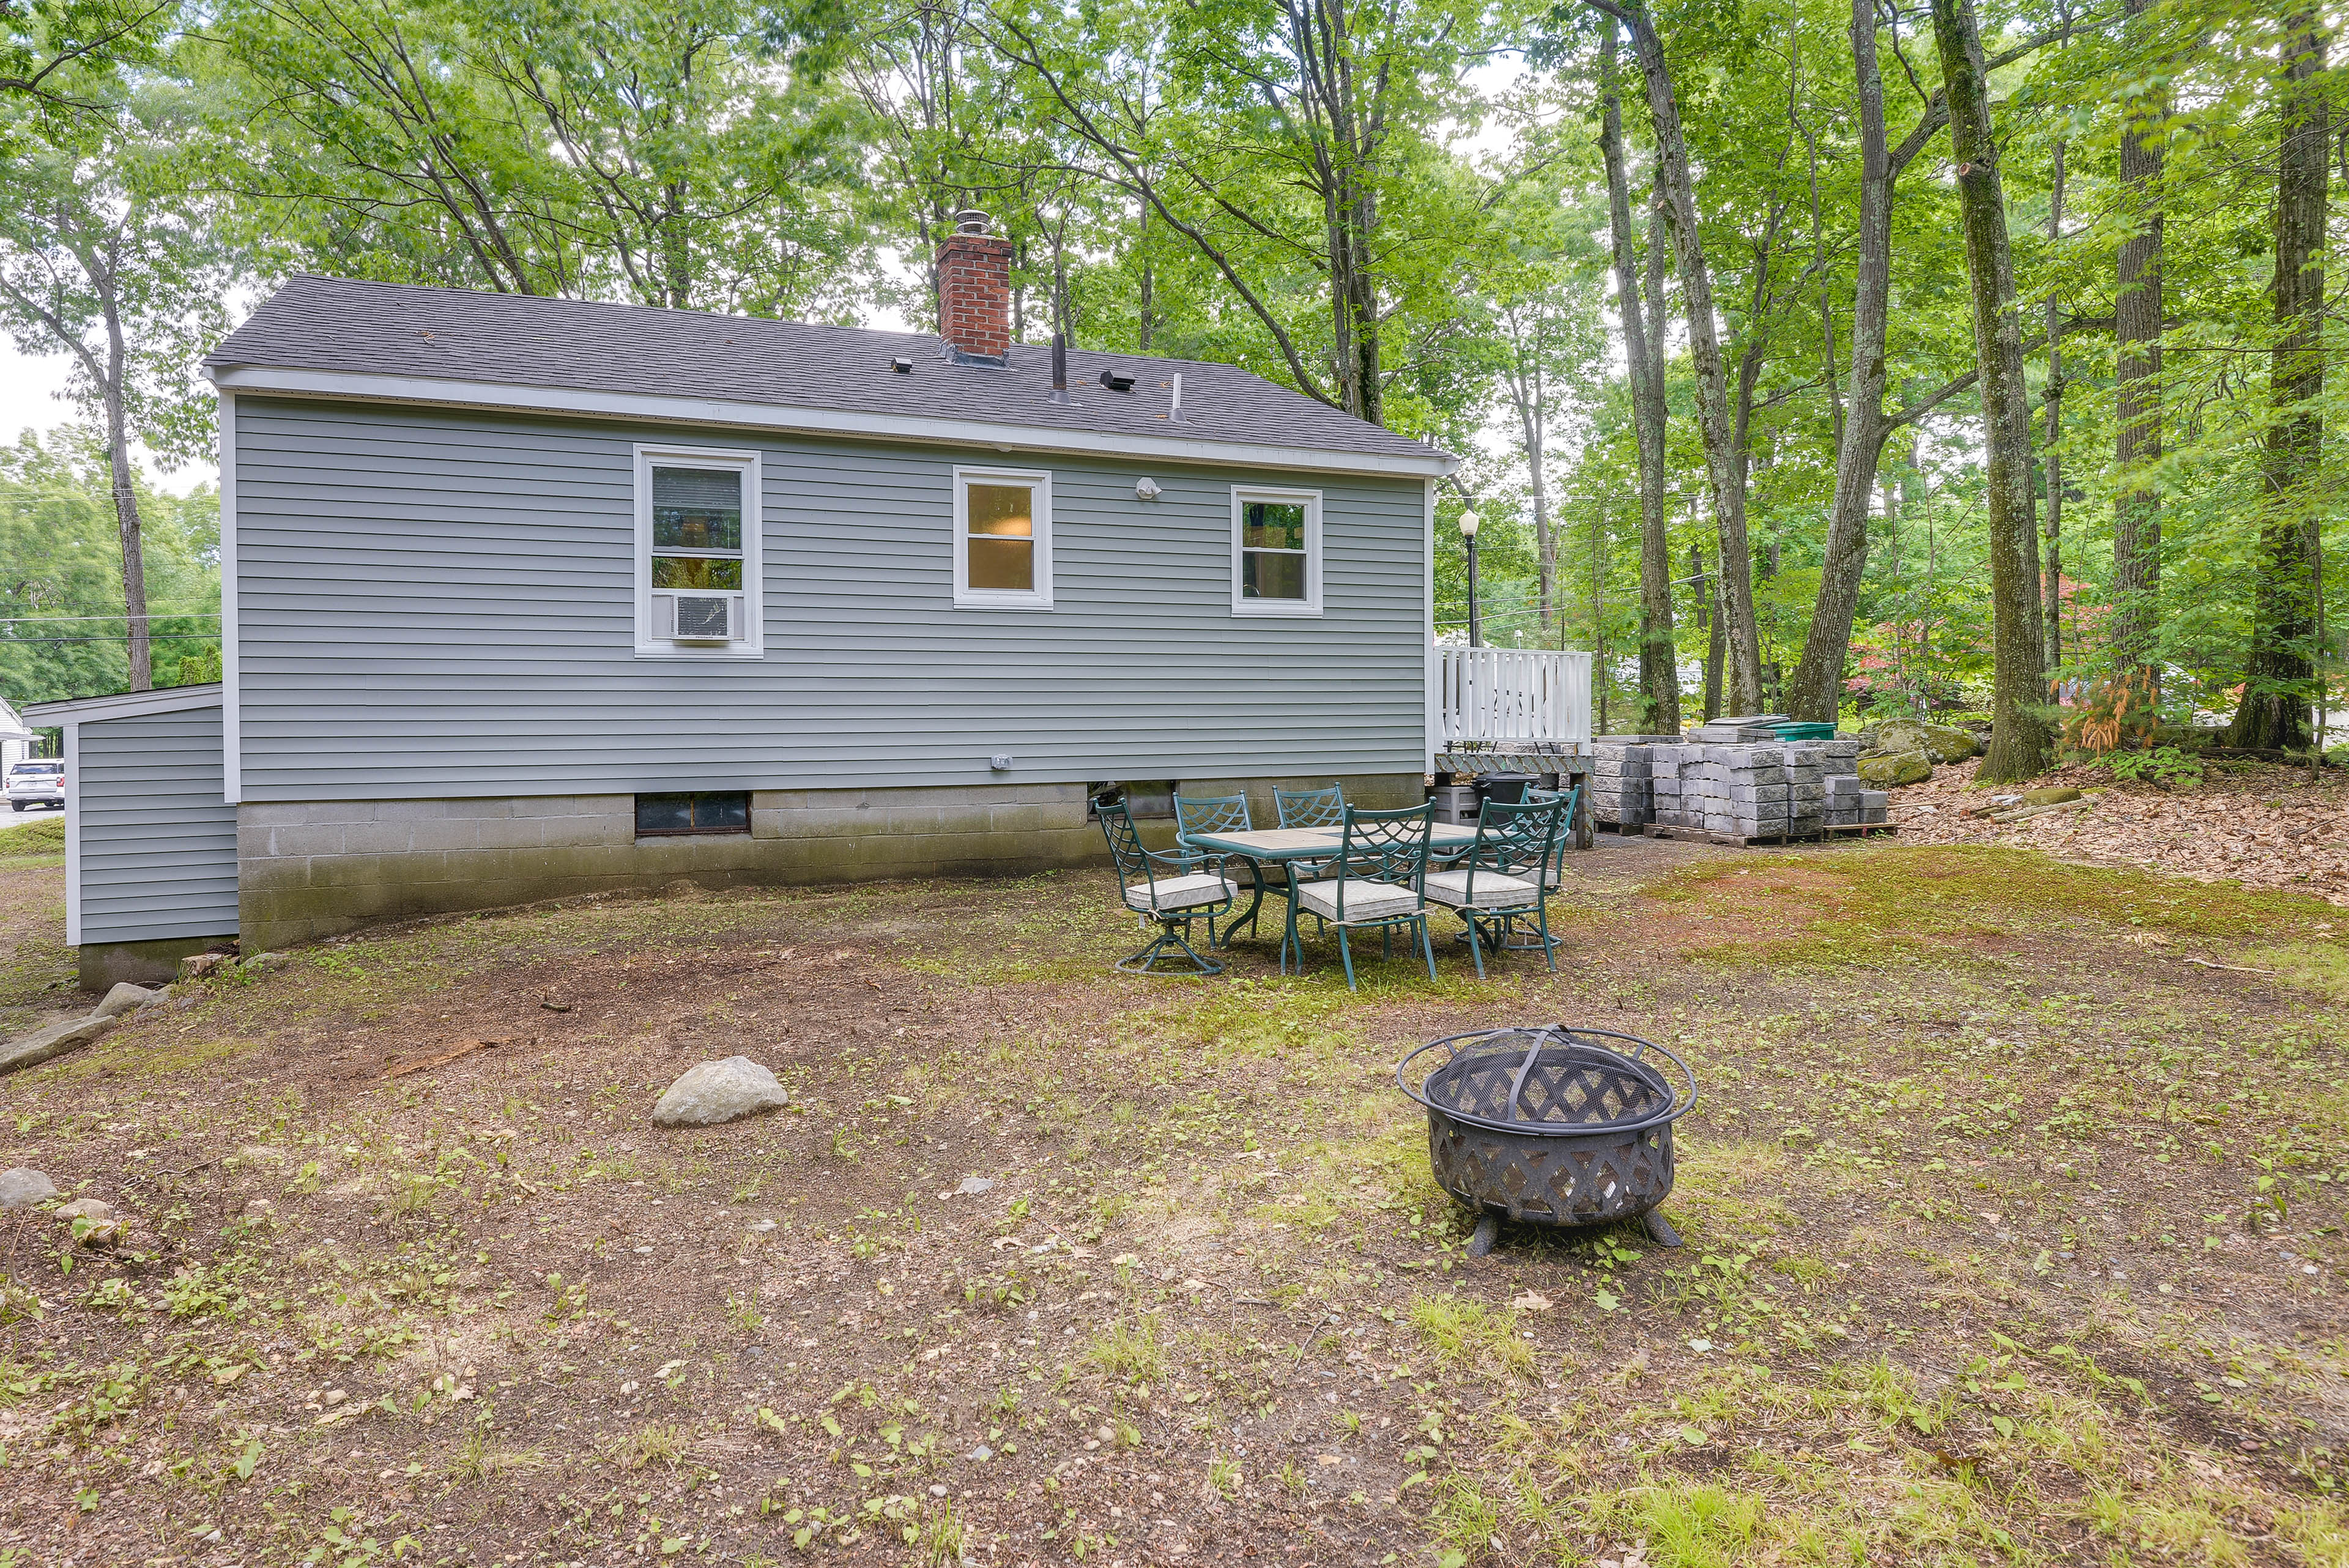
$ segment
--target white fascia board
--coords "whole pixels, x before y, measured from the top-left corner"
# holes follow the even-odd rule
[[[62,725],[217,707],[223,703],[222,685],[216,682],[27,705],[26,717]]]
[[[1020,452],[1053,452],[1238,467],[1394,476],[1441,476],[1457,470],[1459,459],[1432,450],[1424,456],[1372,454],[1065,430],[918,416],[890,415],[664,395],[536,388],[449,379],[272,368],[240,368],[210,372],[222,393],[246,392],[645,421]]]

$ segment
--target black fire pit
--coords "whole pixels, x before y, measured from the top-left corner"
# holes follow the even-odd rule
[[[1439,1185],[1485,1217],[1471,1251],[1489,1251],[1497,1219],[1558,1227],[1596,1226],[1643,1217],[1657,1242],[1676,1247],[1680,1240],[1656,1210],[1671,1190],[1674,1176],[1672,1124],[1692,1108],[1698,1095],[1692,1070],[1673,1052],[1633,1036],[1560,1024],[1503,1027],[1440,1040],[1412,1052],[1396,1069],[1398,1085],[1428,1110],[1431,1163]],[[1662,1068],[1667,1060],[1677,1071],[1685,1091]]]

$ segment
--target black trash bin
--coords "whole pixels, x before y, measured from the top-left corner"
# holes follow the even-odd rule
[[[1540,774],[1512,772],[1494,772],[1476,775],[1473,786],[1479,805],[1488,800],[1509,805],[1523,804],[1526,788],[1539,783]]]

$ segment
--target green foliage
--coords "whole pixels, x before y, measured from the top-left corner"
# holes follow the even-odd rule
[[[106,464],[93,440],[67,426],[39,439],[27,431],[12,446],[0,446],[0,691],[19,703],[120,691],[128,684],[119,538]],[[142,540],[159,685],[219,678],[219,529],[217,492],[208,485],[177,498],[141,483],[137,486],[144,524]]]
[[[2173,746],[2164,745],[2148,750],[2109,753],[2098,760],[2118,779],[2128,781],[2146,779],[2161,785],[2200,784],[2204,772],[2199,759]]]

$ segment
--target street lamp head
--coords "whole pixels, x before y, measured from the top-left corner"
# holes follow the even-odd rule
[[[1458,528],[1464,539],[1472,540],[1475,537],[1480,521],[1475,510],[1470,509],[1463,512],[1458,518]]]

